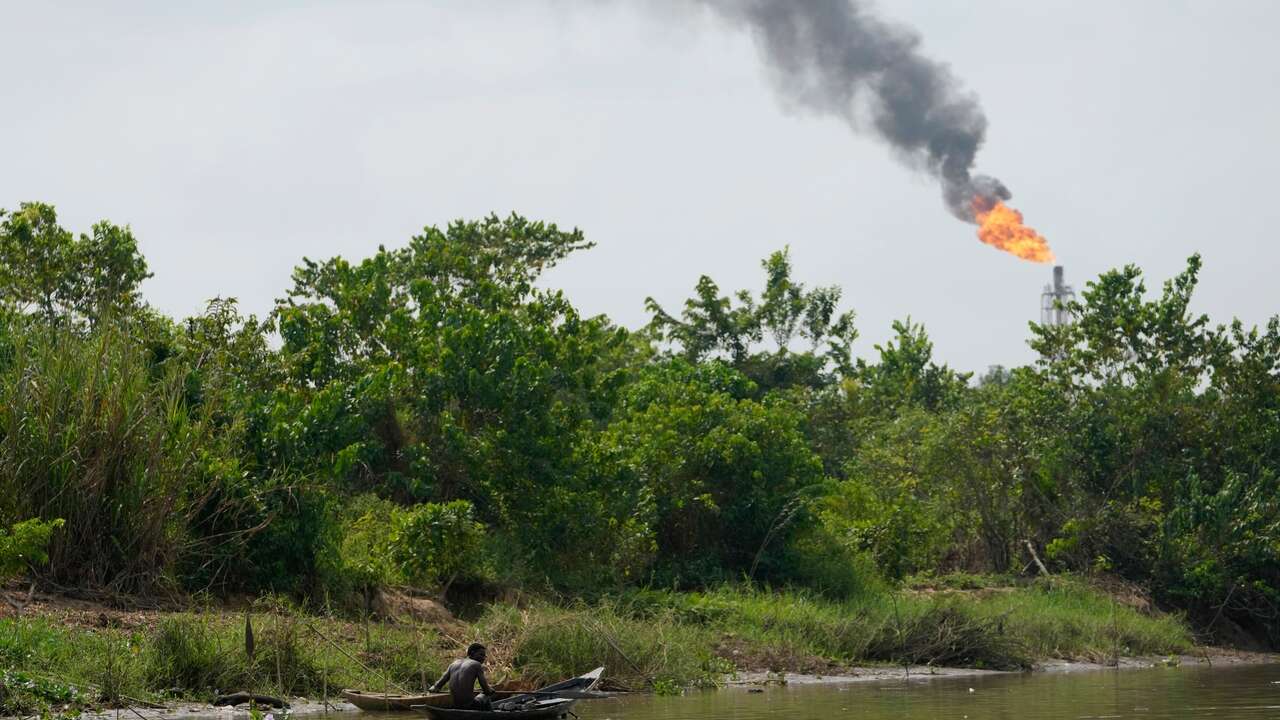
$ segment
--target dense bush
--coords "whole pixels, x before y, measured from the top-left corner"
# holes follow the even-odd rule
[[[198,316],[174,323],[145,306],[137,289],[149,273],[129,229],[104,222],[78,237],[60,227],[51,206],[28,203],[0,221],[0,528],[31,518],[67,521],[50,541],[46,582],[123,591],[175,589],[287,593],[319,602],[385,584],[410,583],[446,588],[454,577],[594,596],[638,585],[693,588],[726,581],[793,585],[852,600],[882,580],[950,570],[1022,574],[1035,551],[1052,569],[1114,574],[1148,587],[1159,604],[1181,608],[1215,632],[1247,630],[1280,642],[1280,321],[1259,329],[1213,325],[1190,311],[1200,258],[1151,298],[1133,267],[1102,274],[1066,309],[1071,325],[1031,328],[1035,364],[973,378],[936,362],[925,328],[906,319],[868,359],[852,357],[853,313],[840,310],[841,290],[796,283],[785,250],[764,260],[764,289],[726,294],[706,275],[676,315],[649,300],[652,323],[633,332],[581,314],[562,293],[544,287],[544,271],[590,245],[580,233],[514,216],[426,228],[401,249],[381,249],[362,261],[303,259],[286,294],[265,321],[239,315],[233,300],[216,299]],[[940,613],[929,626],[969,628]]]
[[[627,390],[613,422],[602,432],[601,445],[608,449],[612,484],[647,501],[637,504],[655,539],[656,581],[660,584],[697,585],[754,573],[766,578],[786,574],[782,557],[796,501],[803,490],[822,481],[821,463],[804,441],[801,415],[788,403],[750,399],[755,385],[732,369],[712,362],[698,367],[680,359],[645,370]]]
[[[412,584],[443,587],[442,594],[447,594],[448,587],[457,579],[476,580],[483,579],[488,569],[488,559],[484,555],[484,526],[475,520],[472,504],[464,499],[445,503],[425,503],[403,511],[396,524],[396,533],[391,546],[391,554],[406,579]]]
[[[443,597],[456,579],[473,582],[490,578],[492,565],[483,525],[475,520],[473,508],[468,501],[458,500],[447,503],[426,503],[405,507],[372,495],[355,497],[343,513],[341,531],[342,540],[330,570],[329,587],[348,587],[366,593],[366,603],[376,588],[393,585],[406,585],[439,590]]]

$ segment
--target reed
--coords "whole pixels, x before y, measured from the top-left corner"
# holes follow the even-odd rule
[[[66,586],[99,588],[115,592],[134,592],[154,587],[173,562],[180,545],[183,480],[193,476],[199,454],[191,446],[192,429],[181,404],[181,377],[147,361],[145,352],[123,329],[107,327],[87,337],[62,329],[37,327],[12,336],[12,352],[0,369],[0,481],[0,518],[64,518],[66,523],[50,545],[49,580]]]

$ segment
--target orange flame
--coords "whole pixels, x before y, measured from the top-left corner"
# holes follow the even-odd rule
[[[977,196],[973,202],[975,220],[979,225],[978,236],[981,241],[1026,260],[1042,263],[1053,262],[1055,258],[1045,238],[1033,229],[1023,224],[1022,214],[998,200],[993,201]]]

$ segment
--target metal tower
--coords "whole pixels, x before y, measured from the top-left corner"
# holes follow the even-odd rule
[[[1056,326],[1068,324],[1070,320],[1068,311],[1061,306],[1075,299],[1075,293],[1072,287],[1064,283],[1064,273],[1063,266],[1058,265],[1053,267],[1053,283],[1045,286],[1041,296],[1041,324]]]

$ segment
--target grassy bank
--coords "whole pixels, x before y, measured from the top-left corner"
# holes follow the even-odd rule
[[[434,681],[452,653],[454,643],[437,628],[400,623],[360,623],[303,614],[280,605],[248,614],[253,631],[253,655],[246,653],[246,614],[211,610],[197,612],[102,614],[102,621],[79,624],[57,617],[39,616],[0,620],[0,662],[10,673],[0,689],[0,715],[24,713],[69,702],[81,705],[115,705],[183,699],[207,702],[216,694],[244,690],[285,697],[335,697],[342,687],[359,687],[417,690]]]
[[[1044,658],[1067,658],[1103,661],[1117,656],[1174,653],[1193,646],[1190,630],[1177,616],[1144,614],[1076,580],[1063,579],[979,593],[877,593],[840,603],[801,593],[777,593],[731,589],[685,594],[645,592],[633,594],[618,606],[618,614],[638,619],[636,631],[669,625],[702,630],[718,656],[739,668],[821,672],[844,666],[871,663],[897,663],[1021,670]]]
[[[1191,648],[1191,635],[1178,617],[1140,613],[1077,581],[1062,580],[974,593],[878,593],[856,600],[834,602],[810,595],[727,588],[701,593],[642,591],[590,603],[491,605],[470,622],[431,626],[404,622],[367,624],[299,613],[280,603],[262,604],[252,614],[255,653],[245,654],[245,615],[227,611],[132,614],[116,621],[104,614],[92,622],[74,622],[48,615],[0,620],[1,714],[27,713],[46,707],[186,699],[206,701],[216,693],[245,689],[277,695],[319,697],[352,686],[418,691],[428,685],[469,640],[479,638],[490,644],[493,679],[523,686],[569,676],[599,664],[607,665],[611,681],[624,687],[668,690],[684,686],[710,686],[737,669],[830,673],[860,663],[904,663],[1018,669],[1044,658],[1109,659],[1118,655],[1168,654]]]

